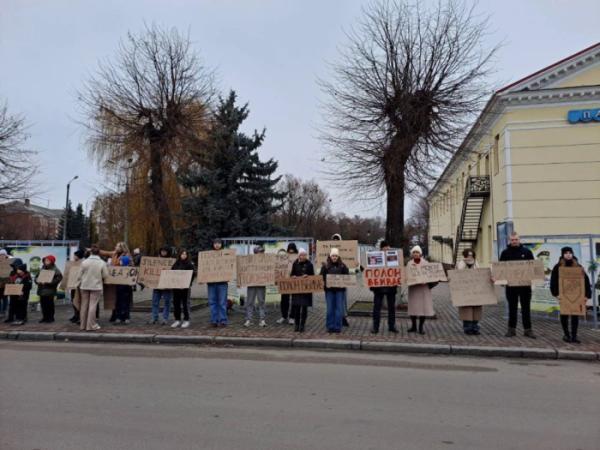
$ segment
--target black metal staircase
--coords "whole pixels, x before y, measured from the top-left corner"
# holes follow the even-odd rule
[[[455,242],[453,260],[455,265],[458,257],[465,248],[474,248],[478,239],[481,219],[483,208],[485,201],[490,195],[490,183],[489,176],[470,176],[467,181],[463,202],[463,206],[460,224],[458,228]]]

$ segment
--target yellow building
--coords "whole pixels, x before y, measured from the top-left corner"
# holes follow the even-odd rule
[[[459,149],[427,197],[430,207],[429,252],[432,259],[452,264],[465,247],[474,247],[481,266],[488,266],[506,245],[508,235],[513,228],[533,250],[536,257],[546,260],[549,267],[557,262],[560,245],[573,244],[576,254],[586,267],[592,259],[598,259],[600,252],[600,42],[499,90],[491,98]]]

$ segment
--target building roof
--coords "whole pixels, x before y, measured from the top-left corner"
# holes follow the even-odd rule
[[[13,201],[2,204],[0,204],[0,208],[2,208],[5,213],[27,213],[37,215],[41,215],[46,217],[55,218],[60,218],[65,212],[61,209],[53,209],[47,208],[32,204],[27,201],[20,201],[16,200],[18,201]]]

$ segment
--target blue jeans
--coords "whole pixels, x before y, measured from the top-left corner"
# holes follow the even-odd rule
[[[210,311],[211,323],[216,324],[228,324],[227,311],[227,295],[228,283],[223,282],[221,283],[207,283],[208,291],[208,300]]]
[[[345,291],[325,291],[327,309],[326,318],[326,327],[328,331],[340,332],[342,328],[343,308],[345,293]]]
[[[164,299],[163,316],[163,320],[168,321],[170,313],[170,308],[172,296],[172,290],[164,290],[154,289],[152,295],[152,320],[157,321],[159,316],[160,306],[160,301],[162,297]]]
[[[9,304],[9,297],[7,296],[0,295],[0,313],[8,314]]]

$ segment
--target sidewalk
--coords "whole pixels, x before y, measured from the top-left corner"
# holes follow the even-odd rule
[[[99,322],[103,329],[96,333],[80,333],[78,326],[70,324],[68,320],[72,312],[70,306],[57,306],[55,324],[37,324],[40,313],[29,312],[29,324],[18,327],[0,323],[0,337],[11,338],[30,338],[67,339],[70,333],[75,333],[71,340],[78,339],[120,341],[119,335],[128,335],[132,341],[198,343],[216,343],[238,345],[277,345],[320,348],[343,348],[368,350],[468,354],[499,356],[518,356],[548,358],[564,357],[568,352],[573,357],[585,359],[597,359],[600,352],[600,331],[592,329],[592,321],[580,323],[579,339],[582,343],[578,345],[563,342],[561,324],[552,318],[533,317],[533,328],[537,336],[536,340],[523,337],[519,318],[518,337],[505,338],[506,324],[501,303],[493,307],[485,307],[480,336],[468,336],[464,334],[456,309],[450,304],[448,286],[443,282],[433,290],[437,319],[426,322],[424,336],[406,332],[410,322],[405,319],[397,319],[398,334],[388,333],[386,325],[386,318],[382,317],[381,333],[374,335],[370,334],[371,317],[350,317],[350,326],[338,335],[327,333],[325,327],[325,307],[324,296],[320,294],[314,296],[314,306],[309,312],[305,333],[295,333],[291,325],[279,325],[274,322],[280,317],[278,304],[267,305],[267,327],[259,329],[256,318],[251,328],[244,328],[244,310],[238,306],[230,315],[229,327],[215,329],[210,326],[208,308],[191,312],[191,326],[187,329],[174,329],[169,326],[148,325],[149,313],[132,312],[132,323],[128,325],[115,325],[108,322],[109,313],[102,310]],[[349,292],[349,305],[358,300],[371,299],[369,290],[360,288]],[[151,292],[136,293],[136,302],[148,299]],[[205,293],[201,286],[194,288],[193,295],[202,297]]]

